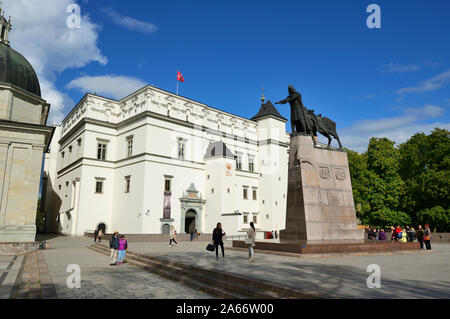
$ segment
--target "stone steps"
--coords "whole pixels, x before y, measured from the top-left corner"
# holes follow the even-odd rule
[[[134,264],[147,270],[176,281],[207,292],[222,298],[235,298],[244,299],[248,298],[263,299],[283,299],[292,298],[296,299],[313,298],[329,298],[329,297],[310,292],[306,293],[295,289],[280,287],[270,283],[259,280],[253,280],[239,275],[197,267],[161,257],[145,255],[131,252],[128,252],[126,258],[127,262]],[[101,244],[95,244],[88,247],[109,256],[109,250],[108,246]]]
[[[212,286],[208,285],[201,281],[192,280],[192,276],[189,276],[181,272],[176,270],[176,267],[168,267],[158,262],[151,262],[147,261],[139,260],[140,258],[133,257],[127,252],[126,262],[150,272],[171,280],[187,285],[192,288],[205,292],[220,298],[229,299],[245,299],[246,297],[242,295],[236,293],[232,293],[222,289]],[[110,254],[109,249],[102,248],[97,245],[93,245],[87,248],[103,254],[107,256]]]

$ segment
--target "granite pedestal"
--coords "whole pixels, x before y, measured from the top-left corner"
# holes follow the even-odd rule
[[[298,242],[309,245],[314,244],[363,243],[364,237],[364,232],[357,227],[347,154],[345,151],[316,146],[310,136],[292,135],[290,143],[288,174],[288,185],[286,223],[286,229],[280,232],[281,243]]]

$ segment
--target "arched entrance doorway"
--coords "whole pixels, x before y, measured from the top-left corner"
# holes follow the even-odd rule
[[[162,227],[161,233],[164,235],[168,235],[170,232],[170,225],[166,223],[166,225],[165,223]]]
[[[106,225],[104,223],[100,223],[97,228],[97,231],[101,231],[99,230],[102,229],[102,233],[105,234],[106,234]]]
[[[195,231],[196,227],[196,223],[197,213],[195,210],[191,209],[186,212],[185,221],[185,232],[188,234]]]

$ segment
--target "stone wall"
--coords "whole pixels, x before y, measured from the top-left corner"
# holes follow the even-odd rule
[[[8,243],[0,242],[0,256],[9,256],[22,255],[36,250],[39,249],[39,242],[19,243]]]

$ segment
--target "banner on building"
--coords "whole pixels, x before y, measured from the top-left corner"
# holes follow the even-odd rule
[[[169,192],[165,192],[164,195],[163,216],[163,218],[170,218],[171,212],[171,193]]]

